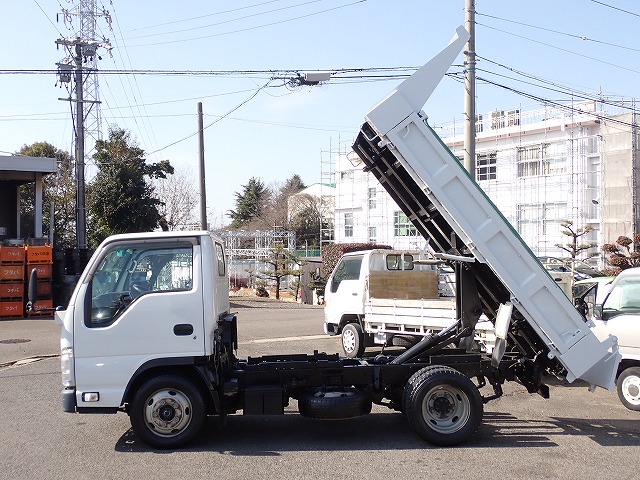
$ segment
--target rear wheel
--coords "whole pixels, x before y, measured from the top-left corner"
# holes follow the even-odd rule
[[[636,411],[640,411],[640,367],[629,367],[622,372],[618,378],[617,383],[617,392],[621,401],[626,408]]]
[[[200,391],[188,378],[176,375],[163,375],[152,378],[143,384],[135,395],[129,411],[130,419],[134,432],[146,443],[154,447],[164,449],[177,448],[192,440],[201,429],[205,418],[204,400]]]
[[[443,366],[431,366],[418,371],[411,377],[406,386],[403,397],[404,411],[411,425],[421,437],[431,443],[446,446],[454,445],[465,441],[473,435],[480,423],[483,412],[483,402],[476,386],[466,376],[454,369]]]
[[[351,358],[361,357],[364,353],[365,349],[365,340],[363,331],[360,325],[356,323],[349,323],[342,328],[342,346],[346,357]]]

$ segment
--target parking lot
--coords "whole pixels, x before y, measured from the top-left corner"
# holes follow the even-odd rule
[[[516,478],[628,478],[636,475],[635,460],[640,453],[640,413],[627,410],[620,403],[615,393],[599,389],[589,394],[585,385],[562,385],[556,381],[551,382],[551,399],[528,394],[520,385],[507,384],[504,396],[485,405],[484,421],[470,442],[454,448],[435,447],[424,442],[410,428],[402,414],[375,405],[372,414],[357,419],[337,421],[316,421],[295,414],[296,405],[293,401],[284,416],[268,417],[228,416],[225,423],[211,418],[203,434],[186,449],[177,451],[154,451],[133,437],[126,415],[75,415],[62,413],[59,401],[60,384],[58,359],[47,357],[35,362],[0,368],[0,400],[3,406],[3,427],[0,433],[0,478],[22,479],[45,478],[211,478],[258,479],[276,475],[281,478],[342,478],[347,479],[471,477]],[[322,335],[322,308],[252,300],[234,302],[233,309],[238,313],[240,342],[238,355],[242,357],[274,353],[310,353],[314,350],[340,352],[339,340]]]

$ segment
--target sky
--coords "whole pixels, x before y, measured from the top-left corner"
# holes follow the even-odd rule
[[[98,70],[112,72],[98,75],[103,138],[110,126],[127,129],[150,163],[168,159],[177,170],[192,179],[194,190],[199,189],[198,170],[197,103],[203,103],[207,210],[212,228],[230,223],[226,212],[235,207],[235,194],[254,176],[271,187],[298,173],[307,186],[319,182],[330,158],[348,151],[367,112],[402,80],[446,46],[465,17],[465,0],[161,0],[96,0],[98,10],[110,13],[97,19],[97,36],[107,38],[114,49],[99,51]],[[476,43],[477,63],[476,111],[485,115],[496,109],[539,109],[543,100],[570,102],[585,98],[622,99],[627,106],[640,96],[640,48],[636,34],[640,26],[640,4],[635,0],[476,0]],[[67,87],[56,84],[55,65],[68,54],[54,42],[59,38],[76,36],[78,17],[61,15],[64,10],[73,11],[79,0],[23,0],[5,3],[1,19],[0,116],[0,155],[12,154],[25,145],[45,141],[73,154],[73,123],[71,118]],[[460,80],[463,58],[461,54],[423,109],[432,125],[463,121],[464,87]],[[307,72],[332,71],[331,79],[319,86],[292,86],[287,81]],[[93,171],[88,157],[88,178]],[[88,138],[88,152],[94,141]]]

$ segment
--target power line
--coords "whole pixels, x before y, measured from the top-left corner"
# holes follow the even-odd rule
[[[499,20],[514,24],[549,32],[585,41],[592,42],[614,47],[633,51],[640,52],[640,49],[616,44],[594,39],[581,35],[573,34],[566,32],[559,31],[547,28],[529,24],[513,20],[487,14],[476,12],[476,15]],[[486,25],[481,25],[486,27]]]
[[[613,6],[600,1],[595,0],[591,0],[592,2],[621,12],[631,15],[635,16],[640,17],[640,14],[639,14],[622,9],[618,7]]]
[[[191,38],[144,44],[132,45],[131,47],[153,46],[167,44],[172,44],[215,37],[227,35],[249,31],[285,23],[333,11],[365,2],[367,0],[359,0],[346,4],[312,13],[286,19],[265,24],[231,31]]]
[[[307,2],[266,11],[252,14],[240,17],[211,24],[194,27],[178,30],[162,32],[132,37],[127,38],[130,40],[142,38],[146,38],[156,36],[163,36],[190,31],[199,30],[222,25],[258,16],[299,7],[322,1],[323,0],[309,0]],[[231,10],[232,12],[239,9]]]
[[[640,73],[640,71],[636,70],[609,62],[593,57],[562,48],[561,47],[536,40],[520,35],[483,24],[477,22],[477,26],[478,25],[497,31],[543,45],[552,48],[566,52],[574,55],[592,60],[601,63],[625,70],[634,73]]]

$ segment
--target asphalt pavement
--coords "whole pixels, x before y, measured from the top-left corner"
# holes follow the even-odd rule
[[[26,362],[39,358],[59,355],[60,326],[56,325],[52,317],[39,317],[24,319],[0,319],[0,367],[13,364],[17,362]]]
[[[23,319],[0,319],[0,367],[14,364],[18,362],[26,362],[40,358],[59,355],[60,326],[54,323],[53,317],[32,317]],[[322,309],[322,306],[303,305],[293,302],[279,301],[269,298],[246,297],[248,298],[231,298],[232,311],[242,308],[273,308],[273,307],[290,309],[303,308],[313,308]]]

